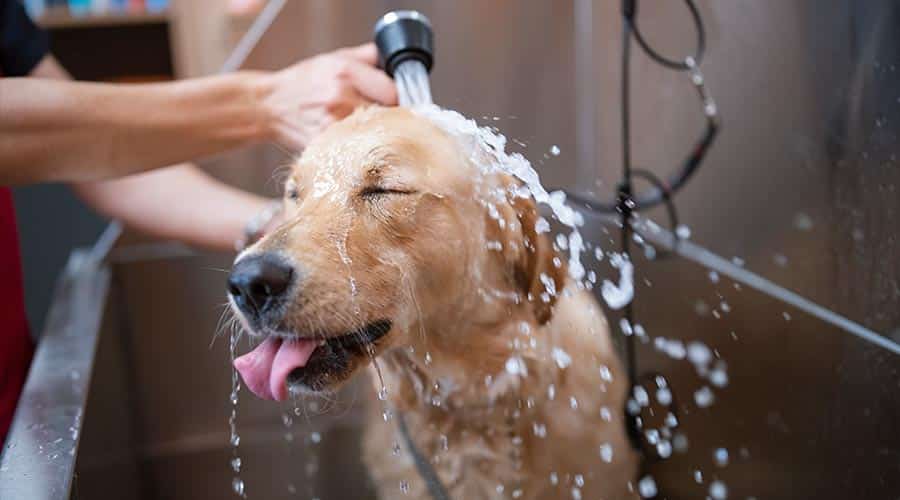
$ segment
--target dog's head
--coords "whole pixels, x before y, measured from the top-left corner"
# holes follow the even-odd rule
[[[466,352],[474,340],[461,338],[471,325],[497,323],[515,317],[541,323],[548,319],[553,298],[545,288],[562,287],[564,270],[546,240],[534,231],[538,215],[533,201],[517,194],[518,186],[507,175],[483,173],[456,140],[424,118],[401,108],[368,108],[333,126],[309,146],[293,167],[285,186],[284,224],[238,256],[229,280],[230,302],[249,334],[265,340],[258,348],[235,361],[248,386],[259,396],[280,400],[287,397],[288,388],[301,393],[333,389],[373,357],[389,349],[410,346],[434,352]]]

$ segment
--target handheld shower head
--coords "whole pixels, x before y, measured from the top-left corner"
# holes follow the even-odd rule
[[[395,71],[400,64],[411,59],[420,61],[430,72],[434,59],[433,55],[434,51],[433,33],[430,21],[421,12],[410,10],[397,10],[386,13],[376,24],[374,28],[374,37],[379,53],[379,63],[389,75],[393,77]]]

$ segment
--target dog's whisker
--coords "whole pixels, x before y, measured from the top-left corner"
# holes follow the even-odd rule
[[[215,330],[209,345],[210,350],[214,346],[215,342],[225,331],[230,329],[229,323],[237,321],[234,311],[230,308],[230,304],[227,302],[221,305],[223,309],[217,322]]]
[[[232,271],[229,269],[220,268],[208,266],[201,266],[199,269],[207,271],[211,271],[224,273],[228,274]]]

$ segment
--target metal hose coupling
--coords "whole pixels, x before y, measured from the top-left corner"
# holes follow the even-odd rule
[[[426,16],[417,11],[411,10],[395,10],[387,13],[379,19],[374,28],[374,38],[379,54],[379,64],[392,78],[396,69],[404,62],[411,59],[420,61],[430,73],[433,63],[434,46],[432,25]]]

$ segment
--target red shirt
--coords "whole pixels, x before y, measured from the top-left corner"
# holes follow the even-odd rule
[[[24,310],[23,285],[16,220],[10,190],[0,186],[0,445],[4,442],[30,365],[33,349]],[[47,35],[30,20],[21,2],[17,0],[0,0],[0,76],[28,76],[48,52],[49,43]]]
[[[0,444],[4,441],[16,407],[29,367],[33,351],[33,345],[30,337],[24,308],[23,287],[18,238],[14,208],[10,189],[0,186]]]

